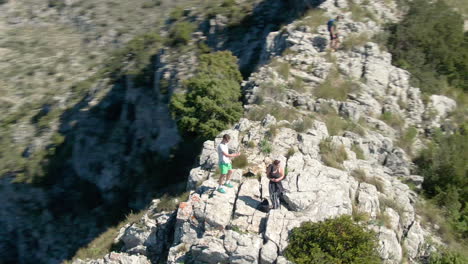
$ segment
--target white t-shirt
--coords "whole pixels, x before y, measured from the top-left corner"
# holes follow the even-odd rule
[[[223,154],[223,152],[225,153],[229,153],[229,150],[227,144],[223,143],[221,143],[218,145],[217,152],[218,150],[219,163],[231,163],[231,159]]]

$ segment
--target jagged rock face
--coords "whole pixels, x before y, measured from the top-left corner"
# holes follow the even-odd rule
[[[246,109],[252,109],[262,91],[262,84],[277,85],[286,85],[294,78],[300,78],[304,82],[306,93],[287,89],[280,95],[266,94],[265,101],[278,103],[281,107],[298,109],[303,114],[319,112],[326,108],[334,109],[339,115],[355,122],[363,120],[369,128],[361,135],[348,131],[336,136],[331,136],[325,123],[315,120],[310,128],[300,132],[291,128],[296,121],[277,120],[268,114],[261,122],[242,119],[231,129],[223,132],[213,141],[205,142],[198,164],[189,175],[187,187],[192,192],[188,201],[181,203],[177,212],[174,236],[168,255],[167,263],[223,263],[288,263],[283,254],[288,244],[288,233],[305,221],[315,222],[345,214],[365,214],[367,227],[377,233],[379,241],[378,251],[384,263],[402,263],[405,253],[410,263],[416,263],[418,258],[425,254],[427,237],[432,235],[423,229],[415,212],[416,194],[400,181],[400,177],[421,184],[421,177],[410,173],[412,164],[406,152],[395,143],[401,131],[378,119],[379,114],[389,112],[400,115],[404,119],[406,127],[413,126],[421,130],[440,125],[440,120],[457,106],[450,98],[434,96],[427,107],[422,103],[420,90],[410,85],[408,72],[391,65],[391,56],[374,43],[370,42],[334,54],[335,62],[330,62],[324,50],[328,41],[326,26],[319,26],[316,31],[292,23],[280,31],[270,33],[259,60],[266,63],[271,57],[290,64],[289,76],[285,77],[268,65],[259,68],[244,84],[247,104]],[[216,168],[217,158],[216,147],[224,133],[231,134],[231,149],[239,150],[246,155],[249,163],[247,168],[234,170],[233,178],[236,182],[234,189],[227,189],[226,195],[216,192],[217,181]],[[265,176],[265,168],[274,159],[279,159],[287,168],[288,173],[283,182],[286,191],[282,207],[265,214],[256,208],[264,198],[269,199],[268,180]],[[346,101],[316,98],[312,95],[315,88],[325,81],[332,69],[334,63],[341,74],[359,82],[360,90],[348,95]],[[345,39],[356,33],[376,34],[382,29],[376,21],[359,22],[352,21],[350,13],[345,13],[345,20],[340,29]],[[342,149],[348,157],[338,169],[326,165],[319,144],[327,139],[334,150]],[[380,20],[396,21],[400,15],[394,3],[385,4],[381,1],[370,1],[369,6]],[[349,1],[325,1],[321,6],[328,16],[333,16],[349,5]],[[265,138],[272,144],[271,152],[265,153],[258,146]],[[438,116],[435,121],[425,122],[429,113]],[[286,55],[276,58],[286,49],[292,50]],[[356,145],[362,150],[359,159],[355,149]],[[271,135],[271,128],[277,129],[275,135]]]

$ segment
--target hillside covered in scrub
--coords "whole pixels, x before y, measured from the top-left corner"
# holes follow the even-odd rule
[[[3,55],[0,94],[5,115],[0,116],[0,196],[5,198],[0,207],[0,258],[2,263],[274,263],[464,263],[468,237],[467,144],[468,33],[464,29],[467,9],[458,1],[395,1],[383,0],[167,1],[143,0],[130,3],[115,1],[37,1],[25,3],[10,0],[0,4],[2,34],[0,51]],[[261,201],[269,197],[265,168],[277,158],[286,168],[284,201],[280,209],[265,213],[257,209]],[[234,187],[223,194],[214,191],[219,177],[217,148],[223,134],[231,135],[230,149],[243,154],[234,160]],[[340,14],[344,17],[338,24],[341,48],[331,53],[326,22]]]

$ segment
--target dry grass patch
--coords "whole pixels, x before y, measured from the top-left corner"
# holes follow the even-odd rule
[[[328,21],[328,17],[325,16],[325,12],[323,10],[319,9],[312,9],[307,12],[302,20],[298,23],[298,27],[303,26],[307,26],[316,31],[316,28],[321,25],[325,25]]]
[[[344,169],[343,164],[344,161],[348,159],[348,157],[345,149],[343,145],[337,146],[333,146],[333,145],[330,139],[326,139],[321,141],[319,145],[321,158],[325,165],[335,168],[343,170]]]
[[[378,178],[374,176],[368,176],[364,170],[360,169],[356,169],[352,171],[351,174],[357,181],[361,183],[362,182],[370,184],[375,186],[378,192],[383,192],[384,188],[384,185],[382,181]]]
[[[332,99],[341,101],[345,101],[347,99],[347,95],[352,92],[356,92],[360,89],[358,84],[351,80],[347,79],[343,77],[339,74],[337,69],[332,69],[328,75],[325,81],[313,90],[313,95],[319,98]]]
[[[357,47],[362,46],[368,42],[370,41],[370,39],[369,35],[365,33],[360,33],[362,34],[354,34],[350,35],[342,42],[341,47],[342,49],[346,51],[350,51],[353,47]]]
[[[63,264],[70,264],[74,261],[78,259],[88,259],[86,258],[94,259],[101,258],[113,250],[117,249],[118,245],[114,244],[114,240],[118,233],[121,228],[128,224],[134,223],[141,219],[146,211],[147,210],[143,210],[137,213],[131,213],[127,215],[126,219],[122,221],[118,224],[114,226],[109,228],[88,244],[84,247],[79,249],[76,253],[74,257],[69,261],[64,261]]]

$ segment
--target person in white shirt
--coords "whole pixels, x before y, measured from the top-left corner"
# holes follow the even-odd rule
[[[240,153],[230,154],[229,153],[228,145],[227,145],[230,140],[230,136],[226,133],[223,137],[222,142],[218,146],[217,150],[219,159],[219,166],[221,173],[219,180],[219,184],[217,190],[218,192],[223,193],[227,192],[223,189],[223,185],[227,187],[232,188],[233,186],[230,181],[232,173],[232,169],[231,158],[236,157],[240,155]]]

